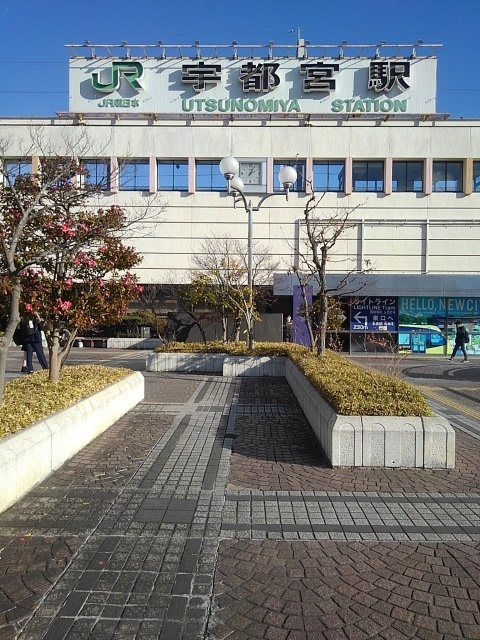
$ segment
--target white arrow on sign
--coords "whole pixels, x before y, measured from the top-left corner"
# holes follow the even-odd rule
[[[360,324],[367,325],[367,317],[365,316],[360,315],[360,312],[358,312],[354,317],[355,321]]]

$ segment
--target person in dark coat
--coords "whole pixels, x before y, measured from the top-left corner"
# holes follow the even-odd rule
[[[43,328],[40,322],[35,318],[22,318],[19,324],[22,341],[22,350],[24,350],[26,355],[26,363],[28,374],[33,373],[33,353],[35,352],[42,369],[48,369],[48,364],[43,349],[41,332]]]
[[[451,356],[448,361],[453,361],[456,354],[459,349],[463,352],[464,358],[463,362],[469,362],[467,353],[465,345],[468,341],[468,334],[465,327],[460,320],[455,321],[456,327],[455,345]]]
[[[286,318],[284,326],[284,342],[293,342],[293,323],[292,319],[290,315],[289,314]]]

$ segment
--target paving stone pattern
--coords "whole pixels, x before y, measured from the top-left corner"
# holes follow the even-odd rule
[[[0,640],[72,640],[155,639],[266,640],[399,638],[480,638],[480,458],[477,440],[461,430],[457,434],[457,465],[455,470],[331,469],[284,379],[236,379],[208,376],[146,373],[146,399],[0,517]]]

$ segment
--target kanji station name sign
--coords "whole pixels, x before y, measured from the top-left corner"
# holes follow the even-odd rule
[[[140,59],[78,58],[70,59],[70,111],[88,113],[137,111],[151,113],[309,113],[313,114],[344,113],[436,113],[436,58],[402,59],[398,58],[372,59],[307,59],[282,58],[275,60],[250,59],[236,60],[219,58],[202,60],[181,58],[165,59],[144,58]]]

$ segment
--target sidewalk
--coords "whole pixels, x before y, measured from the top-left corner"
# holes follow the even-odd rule
[[[0,517],[0,640],[84,640],[137,639],[286,640],[398,638],[480,638],[480,454],[478,440],[464,431],[457,431],[457,458],[455,470],[330,469],[285,380],[145,373],[146,397],[141,404]]]

